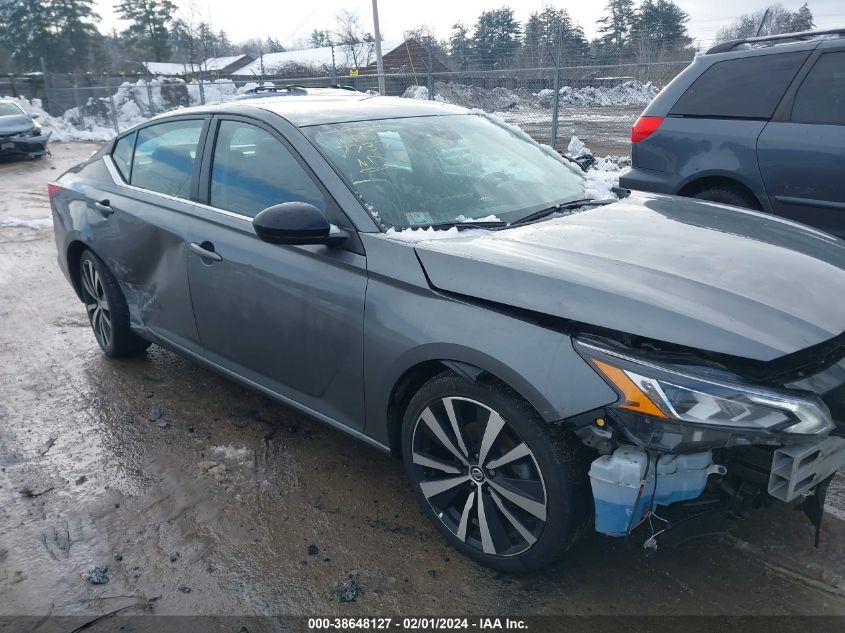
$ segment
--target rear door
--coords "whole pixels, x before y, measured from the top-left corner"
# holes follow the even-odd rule
[[[133,325],[140,325],[161,338],[197,353],[200,349],[190,300],[187,273],[186,214],[196,206],[191,199],[198,178],[199,156],[204,130],[211,118],[183,117],[151,124],[118,139],[112,153],[104,158],[113,181],[100,190],[86,192],[96,221],[91,224],[93,246],[119,281],[126,297]]]
[[[822,45],[791,91],[792,98],[783,104],[781,116],[769,122],[758,139],[758,160],[764,183],[775,213],[822,229],[840,236],[845,236],[845,47]]]
[[[207,360],[331,420],[358,429],[363,428],[363,317],[367,280],[366,259],[355,235],[348,248],[330,248],[326,246],[281,246],[260,241],[252,226],[252,218],[264,208],[289,201],[309,202],[326,213],[333,224],[351,227],[339,207],[291,145],[274,128],[258,120],[239,116],[222,116],[215,119],[204,156],[200,200],[191,223],[188,269],[195,317]]]

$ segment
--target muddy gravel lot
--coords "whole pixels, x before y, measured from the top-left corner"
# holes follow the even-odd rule
[[[75,615],[92,617],[124,608],[126,613],[279,615],[474,614],[845,614],[845,502],[840,484],[834,491],[819,550],[812,548],[812,529],[801,513],[780,507],[760,510],[749,521],[723,524],[724,533],[647,555],[636,538],[629,543],[595,535],[586,538],[555,568],[528,576],[507,576],[479,567],[448,548],[417,507],[397,461],[155,345],[140,359],[113,361],[100,354],[82,307],[57,267],[45,184],[98,148],[92,144],[53,144],[53,158],[0,165],[0,615]],[[8,226],[10,217],[32,221],[26,226]]]

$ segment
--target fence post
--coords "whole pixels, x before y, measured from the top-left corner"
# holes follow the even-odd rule
[[[560,69],[555,66],[553,82],[553,90],[554,90],[552,106],[551,137],[551,143],[550,144],[553,149],[556,149],[558,132],[558,120],[560,89]]]
[[[151,115],[155,114],[156,110],[155,105],[153,101],[153,93],[151,83],[148,78],[144,78],[144,82],[146,86],[149,107],[149,111]]]
[[[428,100],[434,100],[434,93],[432,67],[432,44],[431,37],[427,37],[427,52],[428,56],[427,71],[427,78]]]
[[[201,77],[198,80],[199,93],[200,101],[200,105],[205,105],[205,99],[203,81]]]
[[[78,116],[82,117],[83,113],[80,100],[76,70],[72,74],[72,82],[74,98],[77,110]]]
[[[115,129],[116,133],[120,133],[119,125],[114,100],[114,95],[111,89],[110,83],[110,79],[108,75],[106,75],[105,80],[105,86],[108,93],[109,104],[110,108],[110,112],[114,129]]]

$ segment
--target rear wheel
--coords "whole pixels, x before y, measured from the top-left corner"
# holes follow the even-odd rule
[[[82,296],[93,332],[98,343],[106,355],[112,357],[125,357],[140,354],[149,347],[150,343],[134,334],[129,327],[129,314],[126,301],[116,280],[104,263],[92,251],[85,251],[80,257],[80,275]]]
[[[437,376],[423,386],[410,402],[403,424],[403,453],[405,465],[419,502],[440,531],[455,548],[487,566],[507,571],[525,571],[549,565],[568,549],[585,518],[589,494],[586,484],[586,466],[578,451],[540,418],[532,408],[514,393],[502,385],[473,382],[449,373]]]
[[[760,210],[759,202],[749,194],[733,189],[726,187],[709,187],[693,193],[692,197],[713,202],[756,210]]]

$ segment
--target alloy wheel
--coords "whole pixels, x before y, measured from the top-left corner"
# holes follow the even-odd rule
[[[112,331],[111,313],[103,284],[99,274],[91,261],[86,258],[82,264],[82,285],[85,305],[94,334],[103,349],[107,349],[111,341]]]
[[[428,404],[418,417],[412,435],[412,458],[417,485],[433,511],[458,540],[487,555],[510,556],[521,554],[535,544],[542,534],[547,518],[547,495],[541,471],[530,448],[500,414],[482,403],[464,397],[445,397]]]

